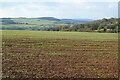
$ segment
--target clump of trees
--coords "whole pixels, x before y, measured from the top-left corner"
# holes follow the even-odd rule
[[[59,31],[71,31],[86,32],[104,32],[115,33],[120,32],[120,30],[118,26],[120,25],[117,18],[112,18],[108,19],[104,18],[102,20],[98,20],[84,24],[78,24],[64,25],[59,27]]]

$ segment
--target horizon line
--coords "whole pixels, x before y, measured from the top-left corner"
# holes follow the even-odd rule
[[[117,17],[112,17],[106,18],[105,17],[101,18],[95,19],[90,18],[92,19],[88,18],[65,18],[67,17],[61,18],[51,16],[45,16],[47,17],[55,18],[60,19],[83,19],[96,20],[103,19],[103,18],[108,19],[115,18],[119,18]],[[40,16],[42,17],[0,17],[1,18],[41,18],[46,17],[44,16]]]

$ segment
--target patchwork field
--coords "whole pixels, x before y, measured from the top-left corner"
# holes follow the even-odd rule
[[[31,31],[3,30],[2,33],[2,45],[3,57],[2,55],[3,78],[9,77],[10,78],[56,78],[61,77],[65,78],[66,77],[71,78],[69,77],[80,78],[117,78],[118,76],[118,66],[117,62],[118,58],[118,37],[117,33],[99,33],[79,32],[57,32],[37,31]]]

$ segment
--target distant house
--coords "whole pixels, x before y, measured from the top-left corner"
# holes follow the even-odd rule
[[[107,29],[106,32],[114,32],[114,29]]]

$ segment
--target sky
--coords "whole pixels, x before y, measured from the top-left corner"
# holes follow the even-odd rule
[[[118,2],[119,0],[88,0],[16,0],[0,0],[0,17],[54,17],[62,19],[60,18],[65,18],[86,19],[95,19],[110,18],[112,17],[117,18],[118,16]]]

